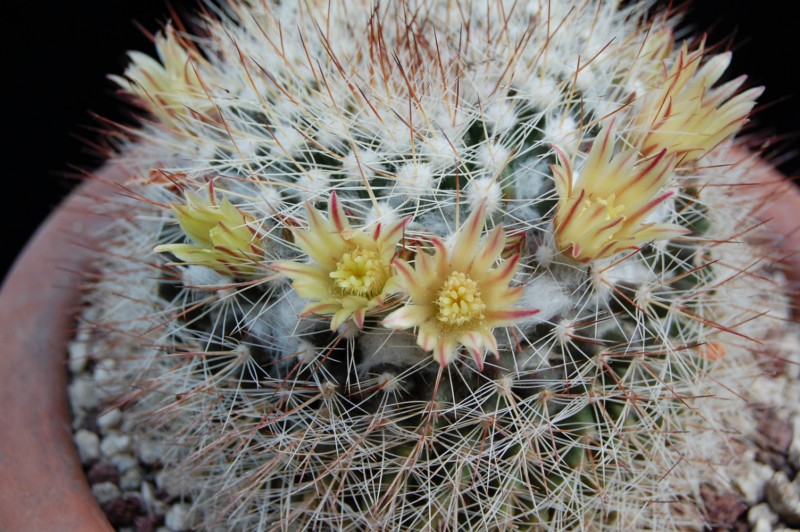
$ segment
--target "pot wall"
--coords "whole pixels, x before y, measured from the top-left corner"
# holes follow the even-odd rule
[[[0,493],[0,530],[74,531],[88,532],[112,530],[92,494],[73,444],[66,398],[67,372],[65,364],[66,346],[72,335],[76,306],[80,300],[79,285],[89,250],[75,242],[101,220],[90,214],[90,207],[98,196],[107,193],[110,187],[98,180],[85,184],[74,193],[51,215],[29,243],[9,273],[0,292],[0,406],[0,478],[4,481]]]

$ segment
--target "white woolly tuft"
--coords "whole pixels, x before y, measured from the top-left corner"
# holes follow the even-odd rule
[[[309,342],[299,340],[297,343],[296,354],[296,358],[299,364],[304,365],[308,365],[315,361],[317,354],[315,346]]]
[[[400,218],[398,212],[386,202],[381,202],[370,207],[365,219],[365,223],[367,226],[371,226],[377,223],[386,224],[390,224],[399,220]]]
[[[552,116],[546,119],[546,124],[543,132],[544,136],[543,140],[549,144],[554,144],[572,153],[575,150],[580,139],[580,133],[578,125],[572,117],[566,114]]]
[[[354,339],[361,334],[361,331],[356,324],[352,321],[346,321],[337,328],[337,332],[344,338],[350,340]]]
[[[492,133],[501,135],[509,132],[516,124],[518,120],[517,113],[512,102],[504,101],[495,101],[483,107],[484,117],[490,125]]]
[[[477,209],[481,204],[485,202],[487,215],[490,215],[496,211],[500,205],[502,198],[502,190],[500,184],[491,178],[487,177],[483,177],[471,180],[465,192],[468,203],[472,209]]]
[[[360,344],[365,361],[360,367],[360,371],[365,375],[370,373],[374,367],[379,367],[387,364],[397,367],[413,366],[430,358],[417,347],[414,336],[408,333],[383,330],[367,331],[361,339]]]
[[[258,188],[258,198],[254,203],[253,207],[260,210],[261,213],[268,217],[280,212],[284,209],[284,201],[280,190],[272,186],[264,185]]]
[[[380,154],[374,150],[368,149],[359,149],[348,153],[342,160],[342,172],[346,181],[351,181],[360,182],[364,179],[371,180],[382,168],[380,161]]]
[[[549,109],[557,105],[561,100],[562,95],[556,80],[550,77],[545,77],[539,76],[534,73],[526,78],[521,84],[522,89],[528,97],[535,108],[540,109]]]
[[[305,142],[303,135],[290,123],[286,123],[275,126],[272,132],[274,143],[271,147],[270,154],[274,157],[291,159],[299,153]]]
[[[459,134],[453,134],[449,137],[445,132],[438,130],[433,130],[420,141],[420,146],[419,153],[426,158],[435,169],[446,168],[451,166],[457,163],[464,147]]]
[[[423,197],[430,195],[434,192],[435,180],[431,166],[426,163],[405,163],[398,171],[395,177],[396,187],[399,193],[413,200],[418,200]]]
[[[480,146],[477,153],[477,162],[489,176],[493,176],[502,170],[508,163],[511,155],[510,150],[501,144],[493,141],[490,141]]]
[[[321,201],[329,194],[331,179],[328,173],[319,169],[313,168],[304,172],[297,178],[296,185],[296,190],[299,196],[304,200],[310,200]]]
[[[181,269],[183,286],[198,288],[217,287],[221,287],[232,284],[233,279],[206,267],[195,265],[187,265]]]
[[[525,282],[524,294],[518,305],[522,308],[530,308],[540,310],[537,314],[526,320],[520,324],[534,324],[549,321],[565,312],[572,310],[575,304],[574,297],[568,290],[556,281],[545,274]]]

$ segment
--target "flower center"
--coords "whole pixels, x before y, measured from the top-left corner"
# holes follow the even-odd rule
[[[605,219],[606,221],[618,218],[625,209],[625,205],[615,205],[616,195],[614,192],[606,198],[590,198],[585,200],[581,211],[585,211],[591,208],[595,205],[602,205],[605,211],[606,215]]]
[[[367,250],[358,246],[353,252],[345,253],[337,264],[336,270],[330,273],[330,277],[334,279],[336,286],[348,295],[356,295],[370,298],[380,293],[387,279],[387,273],[377,252],[373,250]]]
[[[467,275],[461,272],[452,272],[443,284],[435,301],[437,308],[436,318],[441,322],[448,325],[459,327],[474,321],[483,319],[486,306],[482,300],[478,284]]]

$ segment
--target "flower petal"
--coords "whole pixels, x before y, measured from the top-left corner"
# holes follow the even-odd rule
[[[385,299],[394,294],[401,293],[404,289],[402,284],[397,276],[391,276],[385,283],[382,292],[374,299],[378,299],[378,304],[381,304]]]
[[[480,331],[481,336],[483,341],[483,345],[494,355],[496,359],[499,359],[499,350],[498,346],[497,341],[491,329],[487,327],[483,327]]]
[[[383,326],[392,329],[404,329],[417,326],[424,322],[432,316],[432,310],[430,306],[426,305],[418,305],[410,304],[402,307],[389,314],[382,322]]]
[[[474,258],[485,221],[486,213],[486,205],[483,201],[479,207],[472,212],[460,230],[461,232],[456,243],[453,248],[450,259],[451,268],[455,271],[467,272],[470,264]]]
[[[509,310],[497,310],[487,313],[486,317],[486,321],[491,327],[504,326],[508,326],[526,318],[533,316],[541,311],[537,309],[513,309]]]
[[[329,203],[329,218],[336,230],[340,234],[346,234],[350,229],[350,225],[342,206],[335,191],[332,191]]]
[[[409,216],[398,222],[394,223],[382,228],[379,223],[373,236],[378,244],[383,260],[387,261],[391,260],[395,253],[397,245],[403,237],[405,227],[412,218]]]
[[[493,264],[500,256],[504,248],[506,241],[506,234],[501,224],[492,231],[481,245],[482,250],[471,264],[467,272],[473,280],[480,281],[481,277]]]
[[[366,313],[366,307],[358,307],[353,313],[353,320],[356,325],[359,329],[363,329],[364,325],[364,321]]]
[[[273,265],[272,268],[285,274],[292,278],[304,276],[312,276],[324,279],[328,277],[325,271],[318,266],[312,263],[301,263],[293,261],[283,261]]]
[[[647,242],[658,240],[666,240],[690,234],[690,230],[682,226],[674,224],[653,224],[637,232],[634,236],[634,240],[633,245],[638,245]]]
[[[332,331],[336,331],[343,323],[353,315],[353,309],[342,308],[335,313],[331,319],[330,328]]]
[[[576,188],[600,192],[600,188],[604,186],[603,180],[599,178],[604,175],[612,159],[613,154],[615,129],[613,120],[601,130],[590,150],[589,155],[586,161],[576,184]]]
[[[409,295],[414,303],[421,304],[427,303],[433,297],[430,293],[426,279],[421,277],[407,262],[401,259],[397,259],[394,263],[394,267],[396,272],[399,285],[402,286],[402,291]]]
[[[434,358],[439,362],[441,366],[445,366],[457,357],[457,343],[453,340],[449,338],[443,338],[439,340],[434,351]]]
[[[552,147],[557,156],[557,163],[550,165],[551,170],[554,176],[556,189],[558,196],[562,198],[570,198],[572,195],[572,186],[573,172],[569,160],[561,149],[554,145]]]
[[[341,305],[336,303],[327,301],[328,302],[312,302],[303,307],[299,314],[300,317],[304,317],[313,314],[324,315],[336,313],[341,309]]]
[[[296,245],[314,261],[327,270],[331,270],[335,269],[337,261],[350,247],[344,239],[337,233],[329,229],[330,224],[319,225],[315,223],[310,226],[308,231],[297,229],[292,230]],[[310,229],[314,227],[317,229]]]
[[[437,275],[436,260],[434,255],[431,255],[417,248],[415,256],[415,270],[419,278],[426,279],[432,279]]]
[[[439,342],[440,332],[433,322],[427,322],[420,325],[418,333],[417,344],[426,352],[434,351]]]
[[[482,279],[480,281],[481,288],[485,290],[495,290],[499,287],[507,287],[511,281],[516,272],[520,258],[520,254],[516,254],[503,262]]]
[[[485,350],[484,343],[484,339],[478,331],[469,331],[461,336],[458,341],[471,353],[476,362],[479,371],[483,371],[484,352]]]

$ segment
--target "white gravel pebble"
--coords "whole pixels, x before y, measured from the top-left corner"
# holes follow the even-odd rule
[[[110,461],[120,473],[124,473],[138,465],[138,461],[136,457],[128,453],[120,453],[111,455],[109,459]]]
[[[189,517],[190,505],[183,503],[179,503],[172,506],[167,513],[165,517],[165,524],[167,528],[174,532],[180,532],[191,528],[191,524]]]
[[[756,522],[751,528],[751,532],[772,532],[773,530],[772,524],[765,518],[759,518]]]
[[[758,522],[764,522],[770,525],[777,524],[778,522],[778,517],[772,510],[767,503],[761,503],[750,508],[747,515],[748,523],[754,527],[758,527]]]
[[[83,429],[79,429],[74,436],[74,441],[78,450],[81,462],[85,464],[100,458],[100,444],[99,437],[93,432]]]
[[[185,491],[186,483],[182,479],[174,477],[174,474],[170,474],[162,470],[157,472],[155,476],[155,483],[158,488],[166,491],[169,496],[179,498],[186,498],[189,494]]]
[[[120,487],[124,490],[138,490],[141,485],[143,477],[141,469],[138,467],[131,467],[123,473],[120,479]]]
[[[796,490],[794,485],[790,481],[784,472],[778,470],[772,477],[766,487],[766,498],[772,510],[776,512],[784,522],[792,526],[800,526],[800,490]]]
[[[69,387],[68,392],[73,411],[76,416],[83,414],[98,406],[98,399],[95,384],[91,378],[79,377],[72,381]]]
[[[106,434],[110,430],[119,427],[122,420],[122,413],[119,409],[115,408],[101,415],[97,419],[97,424],[103,434]]]
[[[78,340],[68,343],[69,367],[70,371],[74,374],[80,373],[85,369],[88,359],[88,346],[86,342]]]
[[[138,445],[139,453],[139,457],[142,462],[147,465],[153,465],[159,461],[162,457],[164,452],[164,446],[155,440],[141,440]]]
[[[140,493],[142,494],[140,499],[147,513],[158,515],[164,515],[167,510],[166,504],[156,497],[156,489],[150,482],[144,481],[141,486]]]
[[[734,481],[741,494],[748,505],[753,505],[763,500],[765,487],[774,472],[770,466],[753,461],[744,463],[742,468],[735,477]]]
[[[793,437],[788,452],[788,457],[795,469],[800,469],[800,415],[795,415],[792,420],[793,424]]]
[[[115,433],[110,433],[104,437],[100,445],[101,452],[106,456],[111,456],[128,451],[131,447],[131,436]]]
[[[105,504],[121,496],[121,492],[118,486],[111,482],[102,482],[92,485],[92,491],[95,497],[100,504]]]
[[[110,397],[120,393],[125,389],[125,385],[119,377],[115,361],[109,359],[105,359],[98,362],[94,368],[93,377],[95,383],[103,392],[106,397]]]

